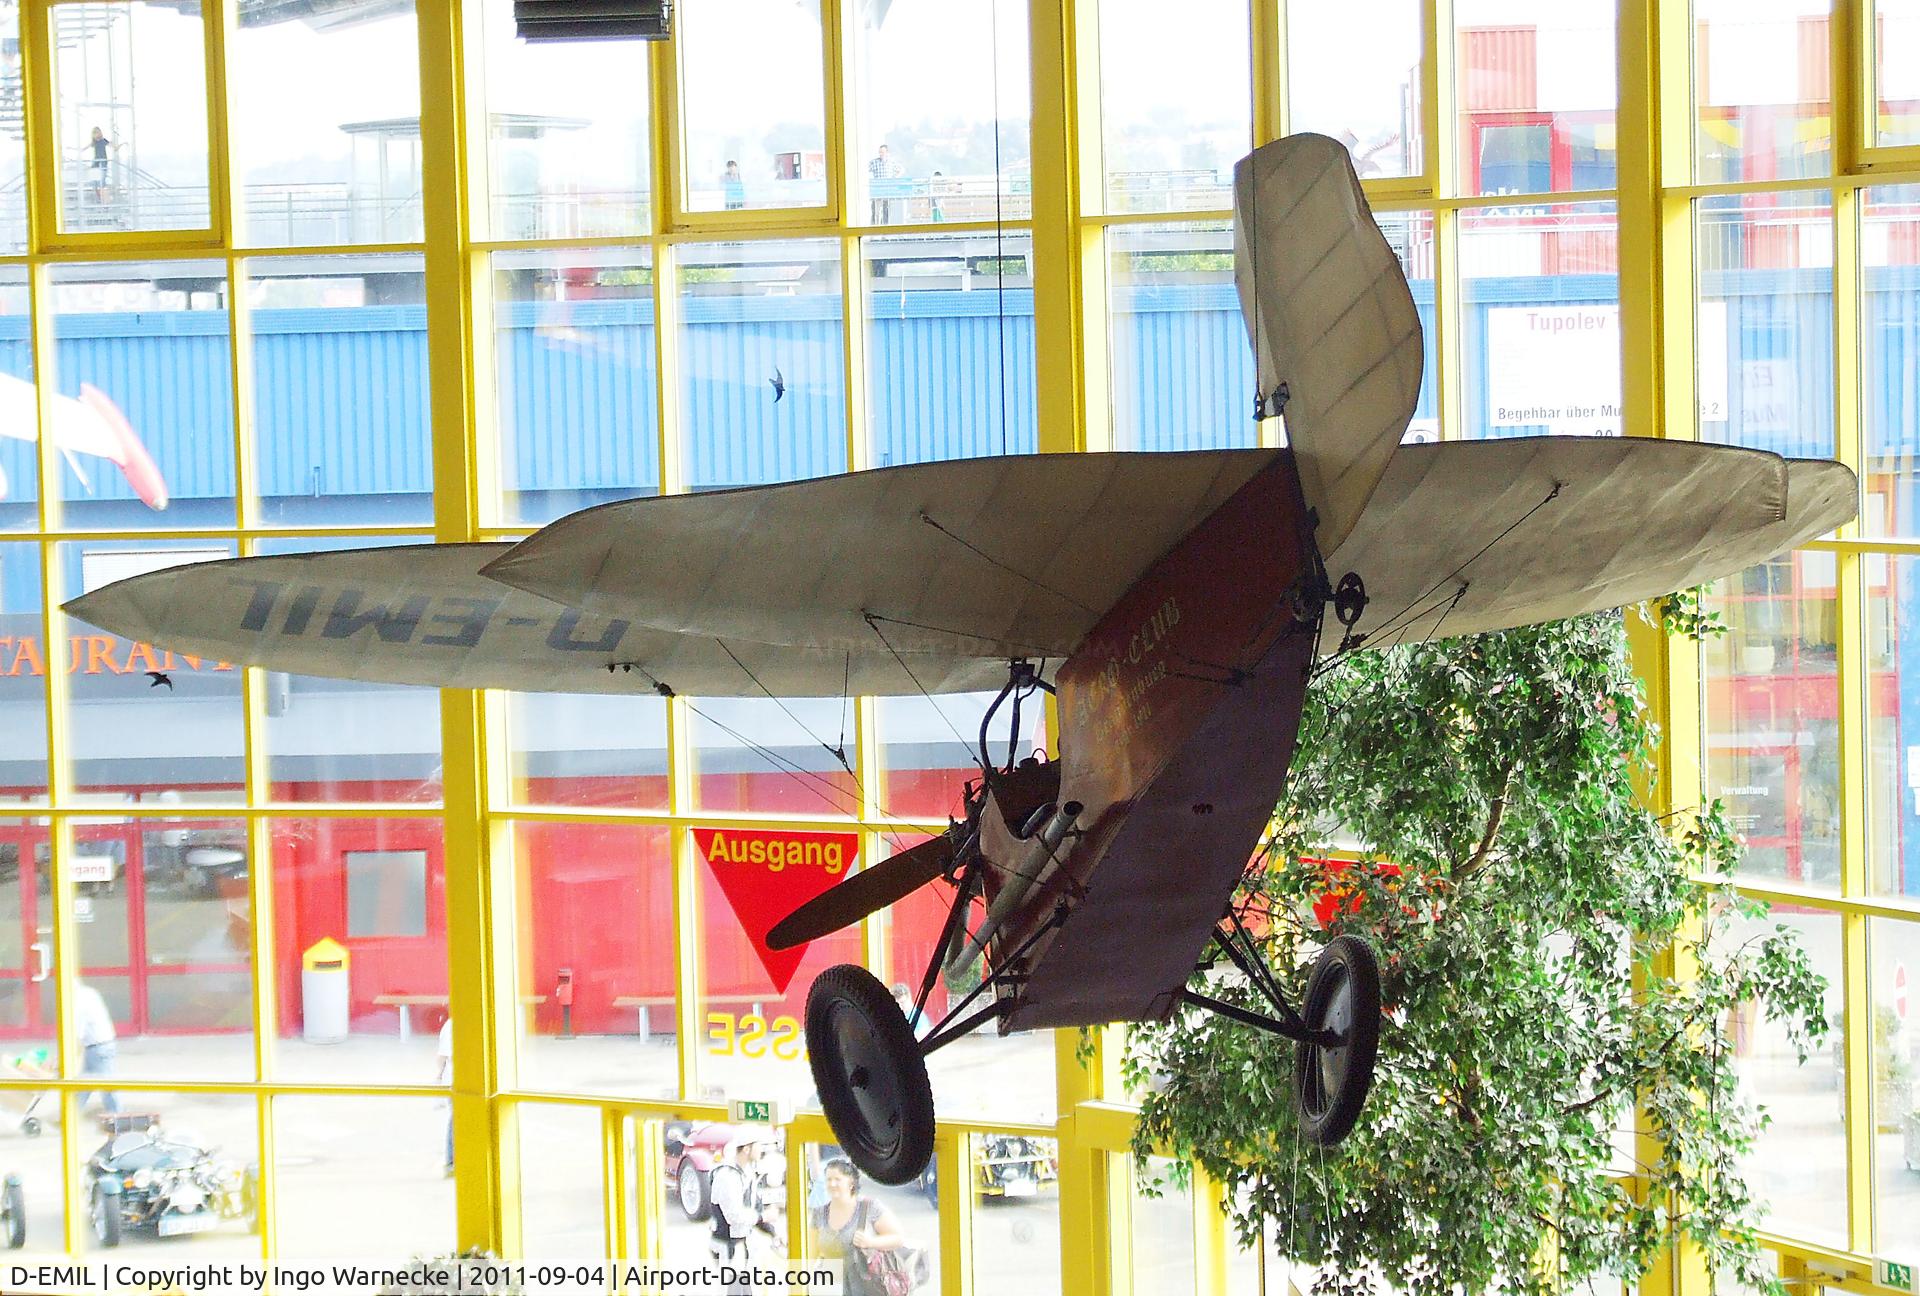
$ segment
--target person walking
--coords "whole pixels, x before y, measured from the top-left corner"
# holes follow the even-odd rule
[[[815,1254],[824,1259],[839,1259],[843,1263],[842,1296],[890,1296],[882,1277],[872,1271],[871,1257],[901,1248],[906,1241],[891,1210],[860,1191],[860,1174],[851,1161],[845,1158],[833,1158],[823,1168],[828,1201],[811,1213]]]
[[[100,992],[88,983],[75,982],[74,1014],[75,1030],[82,1049],[81,1077],[106,1077],[112,1074],[117,1053],[117,1035],[110,1012]],[[116,1093],[105,1088],[98,1090],[102,1111],[110,1115],[119,1113]],[[94,1094],[88,1091],[80,1096],[79,1103],[83,1109]]]
[[[712,1235],[710,1247],[715,1260],[728,1271],[723,1276],[723,1290],[727,1296],[747,1296],[751,1291],[749,1238],[756,1229],[771,1235],[773,1229],[765,1219],[758,1172],[759,1138],[749,1130],[736,1129],[723,1147],[721,1161],[712,1170],[710,1180]]]

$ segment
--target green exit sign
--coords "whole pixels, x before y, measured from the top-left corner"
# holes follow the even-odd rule
[[[1911,1293],[1920,1292],[1920,1287],[1916,1287],[1914,1263],[1879,1259],[1875,1263],[1875,1278],[1879,1285]]]
[[[729,1104],[729,1120],[735,1123],[775,1124],[775,1103],[769,1100],[731,1100]]]

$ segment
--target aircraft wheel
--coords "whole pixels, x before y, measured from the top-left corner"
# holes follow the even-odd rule
[[[843,1149],[863,1172],[884,1185],[912,1183],[934,1152],[934,1108],[925,1060],[901,1010],[880,980],[859,966],[844,964],[831,967],[817,977],[807,997],[805,1031],[811,1069],[825,1115]]]
[[[1378,962],[1370,946],[1357,936],[1341,935],[1327,945],[1315,961],[1301,1015],[1309,1030],[1331,1029],[1342,1036],[1341,1042],[1331,1046],[1297,1043],[1295,1061],[1295,1089],[1302,1136],[1309,1143],[1332,1147],[1348,1136],[1363,1108],[1374,1073],[1381,1015]]]

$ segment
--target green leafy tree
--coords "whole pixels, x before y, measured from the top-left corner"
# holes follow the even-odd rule
[[[1126,1066],[1144,1098],[1135,1144],[1199,1164],[1224,1186],[1243,1240],[1255,1246],[1264,1224],[1287,1255],[1325,1268],[1318,1291],[1441,1296],[1496,1289],[1533,1291],[1603,1273],[1635,1278],[1677,1234],[1693,1239],[1722,1279],[1768,1289],[1754,1233],[1756,1208],[1739,1163],[1766,1120],[1738,1095],[1730,1029],[1742,1003],[1782,1024],[1803,1058],[1825,1030],[1821,982],[1784,926],[1735,944],[1732,919],[1765,911],[1695,877],[1729,870],[1740,847],[1717,803],[1665,823],[1641,805],[1631,784],[1657,740],[1627,658],[1620,614],[1351,656],[1312,687],[1278,833],[1242,887],[1243,910],[1296,1005],[1314,953],[1337,932],[1363,934],[1380,954],[1385,1012],[1374,1089],[1357,1130],[1335,1150],[1297,1140],[1290,1042],[1194,1011],[1132,1032]],[[1195,978],[1205,992],[1255,1008],[1261,1004],[1225,961]],[[1652,1163],[1633,1165],[1634,1145],[1617,1134],[1637,1125],[1661,1149]],[[1340,835],[1383,864],[1325,862]],[[1619,1179],[1627,1168],[1642,1177],[1639,1196]]]

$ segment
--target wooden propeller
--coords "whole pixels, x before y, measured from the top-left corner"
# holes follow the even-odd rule
[[[944,833],[856,873],[796,909],[773,927],[766,938],[769,949],[784,950],[828,935],[896,902],[943,875],[952,860],[952,844]]]

